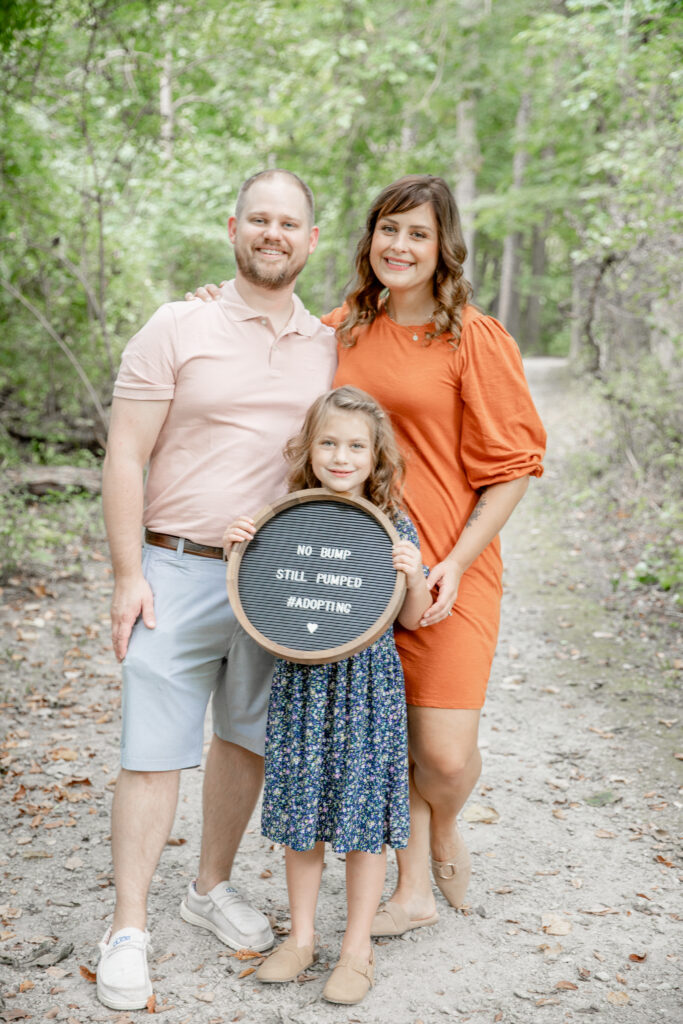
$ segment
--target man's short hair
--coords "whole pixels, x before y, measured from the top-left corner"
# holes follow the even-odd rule
[[[277,176],[283,176],[292,179],[299,187],[304,195],[309,215],[311,227],[315,221],[314,198],[310,188],[296,173],[283,169],[269,169],[254,174],[243,183],[238,194],[235,209],[235,217],[239,220],[244,211],[246,195],[253,184],[259,180],[267,180]]]

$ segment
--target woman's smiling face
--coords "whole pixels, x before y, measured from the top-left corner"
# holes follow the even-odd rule
[[[379,281],[392,292],[405,291],[433,295],[433,281],[439,258],[439,239],[437,222],[431,202],[425,203],[410,210],[398,213],[392,213],[378,218],[372,237],[370,252],[370,264]]]

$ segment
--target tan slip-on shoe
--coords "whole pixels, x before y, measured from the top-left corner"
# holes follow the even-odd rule
[[[293,980],[316,960],[315,943],[298,947],[294,939],[290,937],[280,944],[277,948],[260,966],[254,975],[260,982],[287,982]]]
[[[370,960],[349,954],[342,955],[327,981],[322,993],[323,998],[330,1002],[347,1005],[356,1004],[362,1001],[374,983],[374,953],[371,949]]]
[[[471,860],[469,852],[459,833],[456,829],[455,839],[457,846],[457,851],[454,857],[448,861],[431,860],[432,871],[435,883],[450,905],[459,909],[463,904],[471,876]]]
[[[402,935],[407,931],[436,924],[439,918],[437,911],[427,918],[417,919],[412,919],[401,905],[390,901],[380,906],[371,924],[370,934],[374,937],[393,937]]]

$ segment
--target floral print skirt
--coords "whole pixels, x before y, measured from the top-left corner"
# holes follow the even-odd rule
[[[357,850],[380,854],[383,845],[405,847],[409,836],[408,773],[405,694],[402,671],[391,628],[370,647],[341,662],[309,667],[285,661],[277,661],[270,698],[266,742],[262,829],[264,836],[298,851],[311,849],[317,841],[327,841],[337,853]]]

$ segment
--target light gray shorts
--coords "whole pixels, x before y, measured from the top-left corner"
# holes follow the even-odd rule
[[[263,755],[268,703],[274,658],[251,639],[238,623],[229,604],[226,587],[226,562],[147,545],[143,547],[142,568],[154,594],[156,628],[148,629],[140,618],[134,627],[123,667],[121,767],[137,771],[164,771],[196,766],[201,763],[205,713],[212,694],[213,731],[221,738]]]

